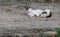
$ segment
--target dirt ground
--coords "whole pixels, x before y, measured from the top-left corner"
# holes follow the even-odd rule
[[[35,28],[51,28],[60,27],[60,4],[52,3],[46,4],[48,3],[31,3],[33,4],[28,4],[34,9],[39,9],[37,8],[41,9],[45,9],[47,8],[51,9],[51,11],[53,14],[51,18],[47,18],[35,17],[29,17],[25,14],[27,13],[25,9],[26,8],[20,7],[13,7],[16,5],[8,6],[3,7],[5,6],[0,6],[0,32],[2,33],[7,31],[8,30],[19,30],[16,32],[20,32],[18,31],[23,30]],[[6,10],[9,9],[10,9],[10,11]]]

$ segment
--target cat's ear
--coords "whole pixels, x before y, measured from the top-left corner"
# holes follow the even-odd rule
[[[27,7],[30,8],[30,6]]]
[[[31,7],[29,6],[28,6],[23,7],[27,10]]]

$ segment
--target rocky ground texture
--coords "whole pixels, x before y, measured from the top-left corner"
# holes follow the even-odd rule
[[[24,7],[24,5],[20,4],[19,5],[12,5],[12,6],[0,6],[0,37],[40,37],[39,35],[42,35],[40,34],[41,28],[43,28],[43,30],[42,31],[44,31],[44,28],[48,28],[47,31],[50,28],[60,27],[60,4],[57,4],[57,3],[31,3],[31,4],[29,4],[31,6],[31,8],[33,8],[33,9],[38,9],[39,8],[39,9],[45,9],[48,8],[48,9],[51,9],[52,14],[53,13],[52,17],[51,18],[31,17],[32,18],[28,17],[26,14],[27,13]],[[40,36],[43,37],[43,36]],[[35,34],[35,33],[37,33]],[[45,29],[46,30],[46,29]],[[39,32],[39,33],[38,33]],[[43,33],[43,32],[42,32]],[[36,36],[37,35],[37,36]]]

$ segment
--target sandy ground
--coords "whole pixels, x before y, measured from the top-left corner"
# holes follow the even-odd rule
[[[17,8],[16,8],[5,6],[6,7],[2,6],[0,8],[0,32],[6,32],[6,30],[21,30],[22,29],[23,30],[33,28],[51,28],[60,27],[60,4],[52,3],[47,4],[46,2],[46,4],[44,3],[39,4],[38,2],[38,4],[34,3],[29,5],[34,9],[38,8],[36,9],[40,8],[38,9],[44,9],[48,8],[52,10],[51,11],[53,14],[54,15],[50,18],[45,18],[35,17],[31,17],[31,18],[26,15],[27,12],[26,12],[25,8],[21,8],[23,7],[19,8],[21,7]],[[10,12],[6,12],[6,10],[7,8],[13,10]]]

